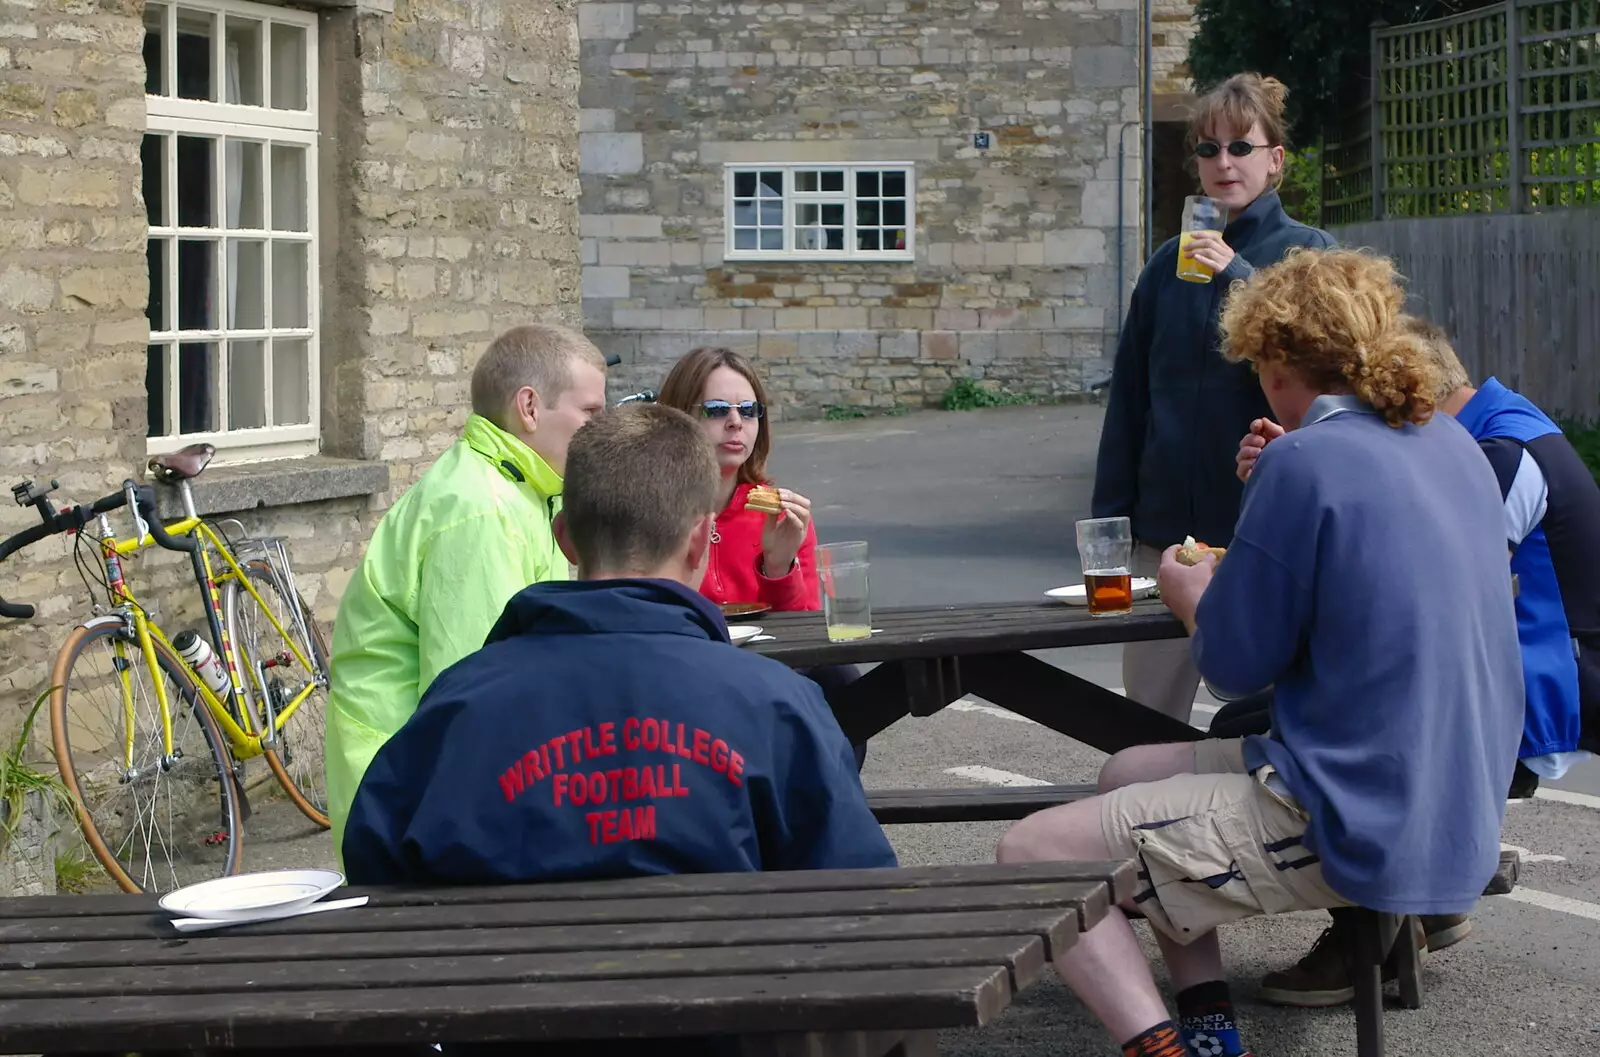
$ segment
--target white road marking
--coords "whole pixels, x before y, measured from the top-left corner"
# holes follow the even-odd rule
[[[977,701],[970,698],[963,698],[947,706],[956,711],[983,714],[995,718],[1032,725],[1039,725],[1035,721],[1002,708]],[[1600,796],[1560,789],[1541,788],[1534,794],[1537,798],[1600,810]],[[1222,706],[1212,702],[1197,700],[1192,707],[1198,716],[1209,717],[1216,715]],[[1523,859],[1530,862],[1557,861],[1548,858],[1535,856]],[[1109,687],[1112,693],[1125,696],[1125,687]],[[1204,730],[1210,725],[1208,721],[1193,724]],[[1527,802],[1522,800],[1509,800],[1508,804],[1514,805]]]
[[[1543,908],[1600,922],[1600,905],[1594,904],[1551,893],[1520,887],[1500,897]]]
[[[956,711],[978,713],[1006,720],[1033,725],[1039,725],[1034,721],[1028,718],[998,707],[977,702],[966,697],[951,703],[948,707]]]
[[[982,703],[969,698],[963,698],[951,703],[948,707],[956,711],[982,714],[1006,720],[1034,725],[1038,725],[1035,721],[1000,707]],[[1196,712],[1207,715],[1215,715],[1221,706],[1207,702],[1196,701],[1193,708]],[[1112,692],[1121,693],[1121,688],[1115,688]]]
[[[1216,714],[1222,706],[1208,701],[1196,700],[1193,705],[1195,711],[1210,715]],[[1107,689],[1120,696],[1126,696],[1126,692],[1124,687],[1112,687]]]
[[[1015,773],[979,765],[963,766],[947,769],[944,773],[986,784],[1009,787],[1042,786],[1051,785],[1051,782]]]
[[[1600,796],[1565,790],[1540,788],[1536,792],[1536,797],[1553,801],[1596,809],[1600,809]]]
[[[1526,848],[1514,845],[1502,843],[1501,847],[1502,851],[1517,851],[1520,862],[1526,864],[1560,862],[1567,861],[1565,856],[1545,854],[1533,854]]]

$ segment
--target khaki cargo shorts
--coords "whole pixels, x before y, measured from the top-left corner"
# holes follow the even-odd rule
[[[1309,819],[1266,765],[1253,774],[1246,772],[1242,739],[1211,739],[1195,743],[1196,773],[1120,788],[1100,797],[1102,830],[1113,857],[1136,859],[1139,866],[1133,904],[1151,923],[1179,943],[1189,943],[1225,923],[1261,915],[1348,906],[1324,881],[1319,858],[1301,843]]]

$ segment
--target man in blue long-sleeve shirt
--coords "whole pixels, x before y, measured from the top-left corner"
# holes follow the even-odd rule
[[[1403,333],[1401,295],[1387,261],[1348,251],[1297,254],[1236,290],[1223,317],[1231,356],[1253,361],[1273,412],[1289,432],[1260,455],[1227,556],[1185,567],[1169,547],[1161,569],[1162,598],[1190,630],[1195,666],[1211,684],[1232,697],[1275,687],[1270,736],[1134,748],[1114,756],[1100,775],[1104,796],[1033,815],[1013,828],[1000,845],[1001,860],[1137,859],[1141,881],[1129,904],[1153,924],[1175,982],[1182,1031],[1200,1053],[1242,1054],[1214,931],[1222,923],[1257,915],[1355,905],[1406,914],[1457,914],[1471,909],[1497,866],[1504,798],[1522,728],[1521,671],[1500,496],[1493,472],[1466,430],[1448,416],[1432,414],[1438,378],[1421,343]],[[1062,976],[1119,1039],[1143,1039],[1167,1014],[1125,916],[1113,913],[1056,962]]]

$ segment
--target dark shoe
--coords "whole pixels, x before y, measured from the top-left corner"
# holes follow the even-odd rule
[[[1427,949],[1431,952],[1441,951],[1462,941],[1473,931],[1469,915],[1451,915],[1422,916],[1421,920],[1427,943]]]
[[[1259,993],[1260,1000],[1272,1004],[1308,1008],[1332,1007],[1352,1001],[1355,993],[1350,966],[1349,917],[1336,914],[1333,924],[1324,931],[1307,955],[1291,968],[1270,973],[1263,977]],[[1385,961],[1382,977],[1384,983],[1396,980],[1398,975],[1393,957]],[[1420,952],[1427,949],[1426,936],[1419,923],[1414,930],[1413,941]]]
[[[1516,765],[1508,796],[1509,800],[1524,800],[1533,798],[1539,787],[1539,776],[1519,761]]]

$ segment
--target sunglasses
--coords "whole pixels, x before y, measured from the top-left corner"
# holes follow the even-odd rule
[[[752,400],[733,403],[722,400],[707,400],[701,406],[704,417],[711,419],[723,419],[731,412],[736,410],[742,419],[751,420],[758,420],[764,417],[764,407],[761,402]]]
[[[1243,158],[1251,155],[1255,150],[1272,148],[1267,144],[1253,144],[1245,140],[1236,140],[1227,144],[1225,148],[1231,156]],[[1224,146],[1214,141],[1202,141],[1196,145],[1194,152],[1198,157],[1205,159],[1213,159],[1220,155]]]

